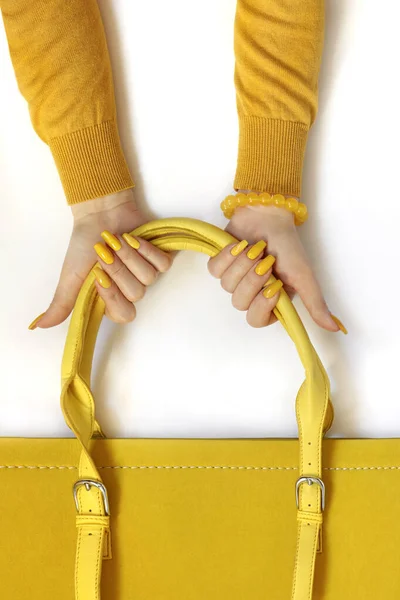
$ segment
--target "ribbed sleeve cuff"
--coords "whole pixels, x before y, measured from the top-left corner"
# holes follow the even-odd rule
[[[239,115],[239,139],[238,162],[234,185],[235,189],[263,191],[297,196],[301,196],[301,183],[303,164],[308,132],[307,127],[301,123],[271,119],[267,119],[260,117]]]
[[[91,199],[108,195],[135,186],[132,179],[127,166],[121,146],[117,125],[115,121],[108,121],[103,123],[74,132],[51,140],[49,144],[62,182],[68,203],[74,204]]]

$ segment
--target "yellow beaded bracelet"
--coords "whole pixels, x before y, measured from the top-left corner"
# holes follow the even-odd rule
[[[259,194],[253,193],[246,194],[242,193],[237,193],[239,194],[227,196],[221,204],[221,208],[226,218],[230,219],[238,207],[261,205],[274,205],[285,209],[293,213],[296,225],[301,225],[308,219],[308,213],[306,205],[300,202],[295,198],[286,198],[281,194],[272,195],[268,193],[263,193]]]

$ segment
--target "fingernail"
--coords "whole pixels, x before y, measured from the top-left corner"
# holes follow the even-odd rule
[[[97,243],[94,247],[94,249],[97,254],[101,259],[104,262],[109,265],[113,263],[114,261],[114,257],[111,251],[104,245],[100,243]]]
[[[33,330],[36,329],[39,322],[44,315],[46,313],[42,313],[37,317],[35,318],[29,326],[28,328],[29,330]]]
[[[237,256],[248,246],[248,242],[245,240],[243,240],[240,242],[231,249],[231,255],[236,256]]]
[[[281,280],[277,280],[267,287],[265,289],[263,292],[264,297],[268,299],[270,299],[277,294],[279,290],[283,287],[283,283]]]
[[[256,266],[255,271],[258,275],[262,276],[266,274],[271,268],[275,262],[275,257],[271,255],[269,255],[265,258]]]
[[[118,238],[107,230],[106,230],[101,233],[102,240],[103,239],[114,251],[118,251],[120,250],[122,246]]]
[[[247,257],[253,260],[259,257],[259,255],[263,252],[267,245],[265,241],[261,240],[252,247],[247,253]]]
[[[340,321],[338,317],[334,316],[331,312],[331,316],[334,321],[338,326],[341,332],[342,331],[346,336],[348,333],[348,331],[341,321]]]
[[[93,271],[96,279],[97,281],[101,286],[102,287],[106,289],[110,288],[112,282],[110,278],[105,271],[98,267],[95,267]]]
[[[131,235],[127,233],[126,233],[122,235],[123,238],[129,246],[136,250],[140,248],[140,243],[136,238]]]

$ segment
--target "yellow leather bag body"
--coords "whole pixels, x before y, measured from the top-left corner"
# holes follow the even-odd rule
[[[328,377],[288,296],[282,291],[275,313],[295,344],[306,375],[296,400],[299,439],[215,439],[106,439],[96,419],[90,379],[94,345],[104,310],[91,273],[83,286],[71,319],[62,366],[62,407],[65,418],[77,439],[0,439],[0,594],[6,600],[163,600],[341,600],[397,600],[400,596],[400,440],[370,439],[355,440],[323,439],[333,420]],[[212,225],[188,219],[166,219],[147,224],[134,232],[166,250],[191,249],[213,256],[236,239]]]

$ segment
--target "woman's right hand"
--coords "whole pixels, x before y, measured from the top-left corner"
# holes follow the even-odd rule
[[[160,250],[144,240],[121,235],[140,226],[147,220],[135,204],[132,190],[126,190],[110,196],[89,201],[71,206],[74,219],[73,230],[54,297],[48,309],[30,325],[29,329],[54,327],[64,321],[72,310],[83,282],[95,263],[99,262],[101,266],[96,269],[97,289],[106,306],[106,315],[115,322],[122,323],[134,320],[136,312],[134,304],[143,297],[146,287],[155,281],[159,272],[166,272],[172,264],[172,256]],[[102,243],[100,234],[104,235]]]
[[[117,236],[106,230],[101,233],[104,243],[97,243],[94,247],[101,267],[96,267],[94,271],[98,293],[103,298],[106,307],[105,314],[113,321],[119,323],[126,323],[132,321],[136,315],[135,303],[144,297],[147,286],[151,285],[156,281],[158,274],[168,270],[172,261],[171,254],[165,253],[149,242],[126,233],[121,236]]]

